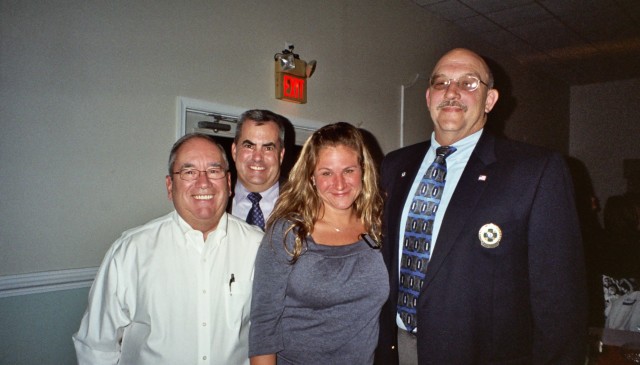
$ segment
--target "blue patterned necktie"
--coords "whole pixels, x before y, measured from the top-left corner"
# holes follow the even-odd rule
[[[248,214],[246,219],[247,223],[258,226],[264,230],[265,228],[265,222],[263,214],[259,205],[259,203],[262,197],[259,193],[250,192],[247,197],[252,202],[252,206]]]
[[[410,207],[405,229],[400,270],[400,280],[397,310],[408,331],[413,331],[416,327],[416,307],[418,298],[424,279],[431,252],[431,243],[434,219],[438,208],[444,187],[447,169],[445,159],[455,151],[456,147],[445,146],[437,148],[435,161],[429,166],[416,191]]]

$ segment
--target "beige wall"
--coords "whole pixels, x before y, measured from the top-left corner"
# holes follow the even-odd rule
[[[400,86],[416,73],[429,71],[441,53],[454,46],[471,47],[497,60],[511,78],[510,93],[503,97],[516,105],[505,128],[506,135],[568,152],[569,87],[528,73],[500,55],[498,51],[436,19],[408,0],[246,1],[71,1],[57,2],[0,0],[0,170],[0,275],[97,266],[109,245],[126,229],[139,225],[172,209],[163,186],[167,153],[177,133],[176,100],[180,96],[241,108],[268,108],[296,119],[325,123],[341,120],[360,124],[376,136],[384,152],[399,147]],[[286,41],[293,42],[303,59],[319,61],[315,75],[309,80],[308,105],[297,105],[274,99],[273,54],[283,49]],[[427,123],[426,114],[422,120],[411,120],[406,123]]]

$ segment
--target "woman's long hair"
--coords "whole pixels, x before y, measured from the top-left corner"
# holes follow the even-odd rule
[[[290,173],[287,181],[282,188],[280,196],[266,226],[270,227],[279,220],[286,220],[290,225],[285,232],[283,245],[291,257],[290,263],[295,263],[302,253],[306,244],[306,237],[312,233],[319,214],[322,210],[323,202],[319,196],[312,181],[320,150],[325,147],[345,146],[352,149],[358,153],[358,159],[363,173],[362,178],[362,190],[353,203],[357,217],[361,219],[368,235],[377,242],[381,242],[381,218],[383,201],[378,188],[378,175],[375,163],[369,151],[359,130],[351,124],[342,122],[324,126],[313,133],[306,141],[297,160]],[[290,234],[295,234],[295,241],[292,250],[286,244],[286,237]]]

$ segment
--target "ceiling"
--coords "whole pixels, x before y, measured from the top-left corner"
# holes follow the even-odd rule
[[[621,80],[640,77],[640,0],[416,0],[412,0],[424,9],[442,19],[454,23],[464,30],[478,36],[494,46],[503,50],[526,67],[535,71],[549,74],[572,85],[585,84]]]

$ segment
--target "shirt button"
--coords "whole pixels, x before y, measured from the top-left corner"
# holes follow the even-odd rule
[[[202,293],[205,294],[206,294],[206,290],[203,290]]]
[[[203,322],[202,325],[204,327],[207,325],[206,322]]]
[[[203,356],[202,358],[203,360],[207,360],[207,356]]]

